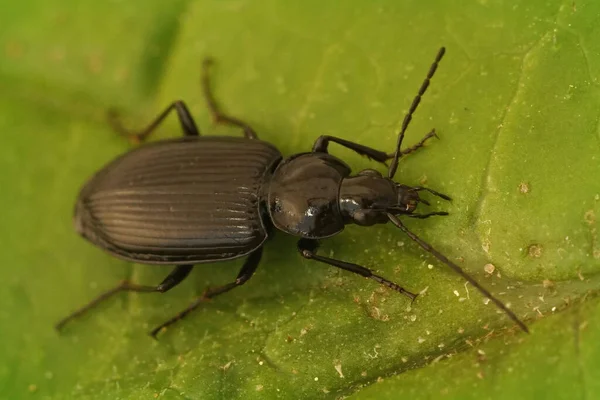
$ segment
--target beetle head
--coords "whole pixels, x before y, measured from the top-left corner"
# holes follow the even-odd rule
[[[378,171],[369,169],[361,171],[358,175],[346,178],[342,182],[339,197],[339,206],[346,223],[353,223],[364,226],[368,226],[389,221],[387,216],[388,212],[395,215],[412,213],[420,202],[427,203],[420,198],[417,190],[405,185],[398,184],[388,178],[382,176]]]

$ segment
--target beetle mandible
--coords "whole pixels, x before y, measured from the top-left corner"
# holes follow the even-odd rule
[[[185,309],[150,332],[152,336],[182,318],[205,301],[241,285],[249,280],[260,263],[263,244],[274,229],[299,237],[297,248],[302,257],[326,264],[369,278],[414,300],[417,295],[362,266],[317,254],[318,241],[340,233],[348,223],[366,226],[391,222],[425,250],[455,271],[492,301],[527,333],[527,327],[512,311],[457,265],[405,227],[398,217],[425,218],[447,212],[414,213],[419,203],[430,204],[418,195],[422,190],[448,201],[450,197],[426,187],[401,185],[393,180],[401,157],[416,150],[436,134],[434,128],[414,146],[402,149],[405,132],[445,52],[441,47],[402,123],[394,153],[388,153],[337,137],[321,135],[315,142],[311,152],[299,153],[286,158],[271,144],[260,140],[250,125],[221,111],[210,89],[209,75],[210,59],[203,62],[202,89],[214,121],[241,128],[245,137],[202,137],[185,103],[176,100],[146,128],[138,132],[125,130],[114,114],[110,122],[117,131],[142,143],[173,110],[177,113],[184,137],[145,144],[115,159],[94,175],[82,189],[75,207],[74,224],[78,234],[118,258],[145,264],[176,265],[171,273],[157,286],[139,285],[126,280],[60,321],[58,328],[114,294],[122,291],[145,292],[166,292],[184,280],[196,264],[247,257],[236,279],[225,285],[208,289]],[[380,163],[391,160],[386,177],[371,168],[353,175],[347,163],[327,152],[329,143],[335,143]]]

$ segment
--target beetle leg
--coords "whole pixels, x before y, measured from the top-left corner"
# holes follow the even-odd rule
[[[181,319],[198,307],[202,303],[208,301],[214,297],[227,292],[234,288],[242,285],[250,279],[256,270],[260,262],[262,254],[262,247],[251,253],[244,263],[235,281],[219,287],[206,289],[202,296],[197,298],[186,308],[170,319],[153,329],[149,334],[154,338],[160,331]]]
[[[123,127],[115,110],[110,110],[108,116],[109,122],[113,129],[130,140],[135,143],[141,143],[158,127],[173,109],[177,112],[184,136],[198,136],[200,135],[195,123],[187,107],[183,101],[177,100],[170,105],[147,127],[140,131],[132,131]]]
[[[210,67],[213,63],[212,59],[206,58],[203,63],[202,68],[202,77],[201,79],[204,96],[213,119],[214,123],[218,123],[227,124],[239,127],[243,130],[244,134],[247,139],[258,139],[256,132],[246,123],[238,119],[225,114],[221,111],[210,88],[210,76],[209,71]]]
[[[313,146],[312,152],[317,152],[328,153],[328,146],[329,142],[333,142],[354,151],[359,154],[375,161],[385,164],[386,160],[393,157],[389,157],[389,155],[384,152],[353,142],[343,139],[327,135],[323,135],[318,137]]]
[[[439,138],[436,133],[435,129],[433,129],[423,137],[419,142],[412,146],[403,150],[401,150],[401,156],[403,156],[411,153],[424,146],[425,142],[429,139],[433,137]],[[387,159],[393,159],[395,155],[395,153],[388,153],[387,155]]]
[[[416,191],[426,191],[432,194],[445,200],[450,201],[452,200],[449,196],[426,187],[420,186],[414,186],[416,187],[411,187],[411,190]]]
[[[351,272],[355,273],[367,278],[372,279],[381,284],[399,292],[414,301],[417,295],[406,290],[397,284],[375,274],[369,269],[359,265],[318,255],[316,253],[318,246],[318,241],[310,239],[300,239],[297,244],[300,254],[305,258],[317,261]]]
[[[173,288],[186,278],[193,267],[193,265],[178,265],[174,269],[159,285],[155,286],[139,285],[125,280],[121,282],[113,288],[101,294],[84,306],[70,314],[58,322],[54,327],[59,330],[67,323],[73,319],[83,314],[111,296],[123,291],[142,292],[158,292],[163,293]]]
[[[446,212],[442,211],[443,212],[432,212],[424,214],[403,214],[408,217],[420,219],[424,219],[428,218],[432,216],[445,216],[450,215]]]

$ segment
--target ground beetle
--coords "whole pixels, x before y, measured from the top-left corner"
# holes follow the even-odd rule
[[[418,149],[436,133],[434,129],[414,146],[401,150],[405,132],[445,52],[441,47],[404,119],[398,136],[395,153],[387,153],[333,136],[319,136],[310,152],[295,154],[285,159],[274,145],[259,140],[254,130],[246,123],[221,112],[210,90],[208,71],[211,63],[209,59],[203,63],[202,88],[214,121],[243,129],[244,137],[202,137],[185,104],[176,100],[144,130],[134,133],[124,129],[114,114],[111,123],[117,131],[139,142],[147,138],[171,111],[176,111],[184,134],[182,138],[163,140],[141,146],[119,157],[95,174],[83,188],[76,203],[74,221],[76,229],[84,238],[111,254],[122,259],[145,264],[175,265],[173,271],[157,286],[146,286],[124,281],[59,322],[57,328],[119,291],[150,292],[166,292],[186,278],[195,264],[247,257],[235,281],[219,287],[208,289],[182,312],[151,331],[152,336],[183,317],[203,302],[243,284],[253,275],[260,262],[263,244],[274,228],[300,238],[297,246],[301,256],[361,275],[399,292],[414,300],[415,294],[359,265],[316,254],[319,240],[341,233],[347,223],[367,226],[391,222],[427,251],[455,271],[491,300],[526,332],[527,327],[515,314],[458,266],[406,228],[398,217],[426,218],[435,215],[447,215],[447,212],[414,213],[419,203],[430,204],[419,196],[420,190],[450,201],[448,196],[422,186],[407,186],[393,181],[400,157]],[[371,168],[354,175],[344,161],[328,153],[329,142],[336,143],[380,163],[391,160],[386,178]]]

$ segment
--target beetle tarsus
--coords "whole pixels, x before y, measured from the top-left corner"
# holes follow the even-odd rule
[[[187,277],[193,266],[194,265],[178,265],[173,270],[159,285],[155,286],[141,285],[133,283],[128,280],[123,280],[114,287],[102,293],[85,305],[67,316],[58,322],[54,327],[59,331],[63,328],[65,324],[85,313],[107,299],[118,293],[123,291],[140,292],[158,292],[163,293],[171,289],[176,286]]]
[[[109,110],[108,115],[108,120],[110,125],[116,132],[125,137],[133,143],[142,143],[148,138],[172,111],[176,111],[184,136],[198,136],[200,135],[195,123],[185,103],[178,99],[171,104],[145,128],[139,131],[135,131],[127,129],[121,123],[118,112],[113,109]]]
[[[434,137],[438,139],[439,139],[439,137],[436,132],[435,129],[433,129],[423,137],[419,142],[412,146],[403,150],[401,150],[401,156],[405,156],[406,155],[414,152],[425,145],[425,144],[430,138]],[[387,156],[386,160],[392,159],[395,157],[395,153],[388,153]]]

